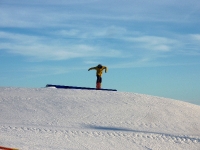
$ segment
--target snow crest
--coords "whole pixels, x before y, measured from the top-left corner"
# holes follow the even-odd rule
[[[200,106],[195,105],[175,100],[152,96],[132,93],[120,92],[96,91],[64,89],[40,88],[6,88],[0,87],[0,146],[13,147],[25,150],[49,150],[53,149],[64,150],[82,150],[86,149],[93,150],[103,150],[101,149],[118,150],[130,149],[139,150],[156,150],[160,149],[164,150],[173,149],[180,150],[184,149],[199,150],[200,146]]]

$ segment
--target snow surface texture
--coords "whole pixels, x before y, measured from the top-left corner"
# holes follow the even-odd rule
[[[200,150],[200,106],[191,104],[184,102],[169,99],[139,94],[120,92],[97,91],[79,90],[73,90],[46,88],[28,89],[30,88],[6,88],[0,87],[0,145],[2,146],[18,148],[22,150],[110,150],[196,150]]]

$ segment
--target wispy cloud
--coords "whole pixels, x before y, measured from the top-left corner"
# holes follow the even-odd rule
[[[32,27],[36,28],[41,27],[59,27],[76,26],[82,24],[84,27],[84,22],[88,20],[90,22],[94,21],[103,24],[106,22],[113,25],[113,21],[140,22],[179,22],[191,21],[191,19],[196,22],[198,22],[199,10],[196,6],[200,6],[200,2],[196,0],[191,3],[188,1],[184,0],[184,4],[188,5],[182,5],[183,1],[161,1],[163,2],[155,1],[147,1],[143,2],[138,0],[133,2],[132,0],[128,0],[125,2],[119,0],[115,1],[111,0],[112,1],[87,0],[83,1],[83,0],[66,1],[62,0],[56,1],[38,1],[40,0],[32,1],[20,1],[2,0],[0,7],[0,27]],[[193,15],[193,17],[184,17],[186,16],[190,16],[191,12]],[[192,10],[195,5],[195,11]]]
[[[170,57],[174,55],[184,55],[199,54],[198,44],[200,36],[198,34],[192,35],[187,35],[187,45],[184,39],[179,37],[169,37],[153,36],[137,34],[133,34],[131,37],[131,32],[124,28],[111,26],[104,29],[99,30],[95,29],[89,32],[84,32],[78,29],[62,30],[58,30],[54,32],[49,32],[46,36],[38,35],[30,35],[15,33],[4,32],[0,32],[0,38],[5,41],[0,44],[0,50],[5,50],[10,53],[25,56],[31,61],[60,60],[64,60],[78,58],[89,59],[85,62],[95,62],[100,58],[118,58],[119,61],[123,61],[134,62],[131,60],[135,59],[134,64],[139,64],[144,65],[156,60],[157,59]],[[111,39],[115,43],[104,44]],[[193,48],[196,44],[196,48],[191,49],[189,45],[193,45]],[[90,42],[93,41],[97,41],[100,40],[100,43]],[[121,43],[126,46],[121,47]]]
[[[180,39],[182,39],[182,49],[180,49],[180,51],[183,55],[190,56],[200,56],[200,34],[191,34],[187,35]]]
[[[163,30],[168,29],[169,24],[173,25],[179,23],[185,22],[184,17],[188,14],[194,14],[194,17],[187,17],[187,21],[192,19],[195,23],[199,21],[195,18],[200,15],[197,7],[192,11],[193,6],[199,4],[200,2],[196,0],[192,3],[185,0],[183,5],[181,0],[175,2],[171,0],[161,2],[156,0],[143,2],[138,0],[134,1],[128,0],[125,2],[119,0],[115,1],[85,0],[72,0],[66,1],[62,0],[54,1],[42,1],[38,0],[29,2],[25,0],[20,1],[2,0],[0,7],[0,29],[7,30],[0,32],[0,38],[3,42],[0,45],[0,49],[10,53],[24,56],[29,60],[33,61],[60,60],[67,60],[77,58],[83,58],[86,63],[96,62],[100,58],[109,58],[110,63],[112,58],[117,58],[114,62],[124,63],[128,66],[129,62],[134,62],[135,65],[142,66],[159,59],[164,59],[176,55],[192,55],[199,54],[199,34],[194,34],[182,33],[177,35],[177,33],[163,35]],[[152,32],[149,26],[156,26]],[[177,4],[182,5],[178,10]],[[160,26],[160,22],[165,23]],[[137,25],[139,21],[141,24]],[[158,26],[159,31],[156,30]]]
[[[176,40],[164,37],[154,36],[141,36],[137,37],[132,37],[124,39],[127,40],[127,41],[137,43],[136,46],[137,44],[139,48],[144,48],[142,49],[157,51],[161,51],[165,52],[170,51],[173,49],[174,49],[175,45],[177,45],[179,42]]]
[[[62,40],[58,42],[57,39],[47,38],[49,37],[32,36],[20,34],[16,34],[3,32],[0,32],[0,36],[4,39],[4,43],[0,43],[0,50],[5,50],[11,53],[31,57],[38,61],[39,60],[63,60],[75,58],[96,57],[96,56],[101,57],[121,57],[121,52],[117,50],[109,48],[105,49],[99,46],[92,45],[80,43],[74,43],[64,42],[63,39],[59,39]]]
[[[193,40],[195,40],[199,42],[200,44],[200,34],[191,34],[192,35],[190,35],[192,39],[193,37]]]

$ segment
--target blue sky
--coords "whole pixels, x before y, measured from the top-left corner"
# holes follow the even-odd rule
[[[0,78],[0,86],[27,87],[43,87],[47,84],[56,84],[91,87],[95,87],[95,71],[87,72],[88,68],[95,66],[100,63],[108,67],[108,73],[103,73],[103,88],[115,88],[119,91],[146,94],[176,99],[200,105],[200,16],[200,0],[194,0],[190,1],[186,0],[164,0],[160,1],[156,0],[147,1],[135,0],[66,0],[36,0],[32,1],[22,0],[18,1],[14,0],[0,0],[0,67],[1,71]]]

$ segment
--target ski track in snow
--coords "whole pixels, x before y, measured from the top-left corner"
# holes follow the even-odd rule
[[[94,150],[99,150],[103,149],[116,150],[132,149],[137,150],[166,150],[173,149],[180,150],[184,149],[191,150],[200,150],[200,135],[199,106],[173,100],[150,96],[138,94],[118,92],[87,91],[81,90],[63,90],[40,88],[42,89],[8,88],[0,88],[0,102],[1,106],[0,113],[0,145],[14,147],[25,150],[49,150],[53,149],[66,150]]]
[[[200,147],[200,137],[195,136],[181,135],[174,135],[162,133],[154,133],[142,131],[132,131],[127,129],[115,128],[105,127],[91,126],[92,130],[86,129],[70,130],[50,128],[36,127],[31,127],[1,126],[1,134],[5,135],[9,133],[14,133],[15,136],[25,135],[29,135],[31,137],[36,135],[37,139],[40,135],[44,137],[55,137],[60,138],[65,141],[72,143],[77,143],[74,145],[78,145],[78,148],[83,149],[92,149],[96,148],[91,146],[84,143],[86,141],[88,140],[97,138],[98,139],[107,139],[106,142],[110,142],[109,144],[112,148],[110,149],[117,149],[116,145],[115,147],[116,142],[113,142],[113,146],[111,141],[117,141],[123,144],[123,141],[128,141],[129,145],[125,148],[131,149],[132,144],[133,145],[138,145],[140,150],[141,149],[152,149],[147,147],[142,146],[143,144],[148,143],[157,143],[154,141],[158,141],[164,144],[171,143],[175,144],[190,145],[194,144],[195,145],[199,145]],[[83,141],[82,143],[80,139],[84,139],[84,142]],[[38,149],[42,149],[40,145]],[[27,149],[32,149],[31,146]],[[35,148],[32,148],[36,150],[37,145]]]
[[[142,131],[133,131],[128,129],[118,128],[104,127],[92,126],[90,127],[94,129],[92,130],[105,130],[103,131],[91,131],[86,129],[82,130],[67,130],[57,129],[53,129],[38,127],[19,127],[13,126],[15,127],[9,126],[1,126],[1,133],[6,132],[18,132],[27,133],[25,132],[33,133],[37,133],[44,134],[42,133],[49,134],[57,134],[65,136],[82,136],[84,135],[92,137],[100,136],[105,137],[121,137],[130,136],[134,138],[139,137],[147,138],[152,139],[159,139],[164,141],[168,141],[170,140],[176,143],[178,142],[183,143],[196,143],[200,142],[200,138],[199,137],[184,135],[173,135],[162,133],[157,133]],[[133,133],[128,133],[131,132]]]

